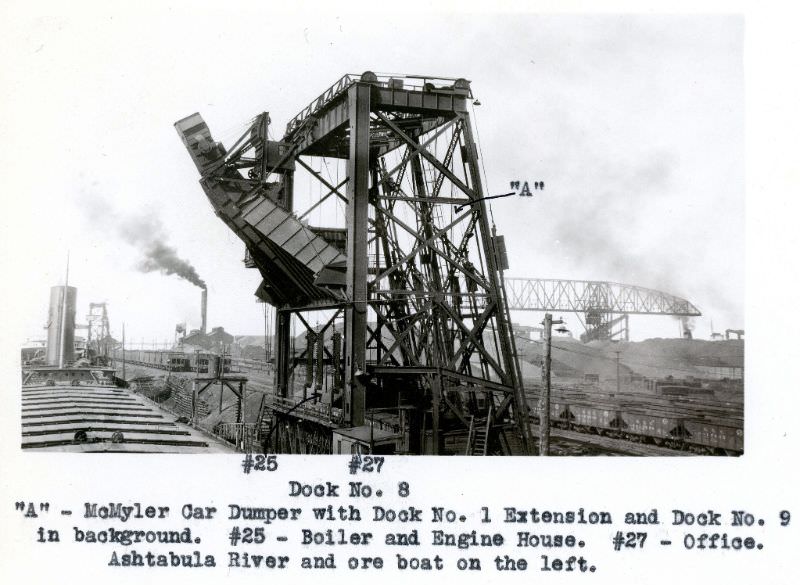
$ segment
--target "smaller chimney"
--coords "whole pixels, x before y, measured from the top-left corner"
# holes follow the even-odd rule
[[[206,334],[207,324],[207,289],[203,287],[201,294],[201,325],[200,330],[202,334]]]

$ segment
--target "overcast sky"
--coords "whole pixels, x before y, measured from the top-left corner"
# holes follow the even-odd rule
[[[103,8],[76,12],[71,6],[60,13],[5,5],[0,75],[3,108],[0,171],[12,187],[2,195],[15,203],[2,222],[11,229],[18,262],[14,287],[23,292],[16,308],[19,339],[43,334],[50,286],[63,283],[66,252],[71,251],[70,284],[78,287],[79,323],[92,301],[108,301],[113,335],[119,336],[123,320],[131,340],[171,339],[177,322],[199,327],[199,289],[178,277],[137,271],[141,251],[124,232],[130,221],[146,221],[195,267],[209,289],[209,324],[239,335],[263,332],[263,316],[252,295],[260,280],[257,271],[243,268],[243,244],[213,213],[199,184],[196,170],[172,126],[175,121],[199,110],[217,139],[229,144],[255,115],[268,109],[278,136],[289,119],[344,73],[393,72],[468,78],[481,105],[474,108],[490,193],[506,192],[510,180],[546,181],[546,189],[530,199],[507,198],[492,204],[499,233],[505,234],[510,260],[509,276],[607,280],[661,289],[689,299],[705,313],[696,323],[696,337],[709,338],[711,318],[716,330],[744,327],[744,92],[742,62],[743,20],[734,16],[430,16],[412,21],[392,15],[367,21],[350,16],[288,17],[262,9],[231,11]],[[677,323],[669,318],[634,319],[632,338],[677,335]],[[514,319],[532,325],[535,315],[517,313]]]

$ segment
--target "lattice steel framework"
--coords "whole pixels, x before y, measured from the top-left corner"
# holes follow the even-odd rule
[[[107,305],[104,301],[99,303],[90,303],[89,313],[87,316],[87,349],[94,352],[95,356],[108,356],[112,340],[110,333]]]
[[[344,425],[362,426],[372,410],[396,408],[408,437],[407,452],[436,454],[445,451],[445,437],[487,424],[490,452],[509,453],[520,443],[522,452],[532,453],[528,416],[493,231],[489,223],[468,107],[472,94],[467,80],[410,76],[389,78],[369,73],[343,77],[290,121],[281,142],[267,141],[269,116],[263,113],[230,152],[214,141],[198,114],[175,124],[203,177],[201,181],[219,216],[246,242],[250,264],[258,268],[264,280],[256,295],[277,306],[276,393],[285,396],[293,363],[289,356],[289,316],[322,310],[342,312],[344,318],[342,402]],[[328,213],[326,227],[311,227],[305,222],[323,203],[342,200],[344,226],[333,225]],[[303,208],[295,204],[296,169],[321,186],[319,199]],[[320,161],[342,163],[344,178],[323,173]]]
[[[701,312],[689,301],[661,291],[611,282],[523,278],[509,278],[505,279],[509,310],[576,312],[585,314],[586,334],[581,337],[585,340],[612,338],[612,327],[624,321],[627,336],[627,314],[683,316],[687,317],[700,316]]]

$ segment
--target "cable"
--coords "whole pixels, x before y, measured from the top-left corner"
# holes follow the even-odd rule
[[[478,148],[480,163],[484,178],[484,184],[486,189],[488,190],[488,176],[485,169],[484,158],[482,151],[481,141],[480,138],[478,125],[474,107],[474,101],[469,105],[471,105],[472,111],[472,115],[474,122],[475,127],[476,141]]]

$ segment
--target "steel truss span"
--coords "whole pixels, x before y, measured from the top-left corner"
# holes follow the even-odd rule
[[[290,383],[295,366],[313,353],[320,355],[319,366],[336,369],[335,387],[322,393],[319,400],[341,407],[343,428],[363,427],[375,412],[395,412],[403,436],[402,453],[446,453],[454,435],[464,436],[460,452],[479,454],[532,452],[528,416],[503,282],[504,252],[490,222],[468,108],[472,95],[468,80],[413,76],[382,76],[368,73],[343,77],[291,119],[281,141],[268,140],[270,116],[262,113],[237,143],[227,149],[215,141],[198,113],[175,124],[202,177],[200,181],[218,216],[245,242],[249,265],[258,269],[263,279],[256,296],[276,306],[276,394],[292,399]],[[290,317],[295,316],[309,329],[309,346],[299,360],[290,355]],[[341,342],[321,347],[330,331],[343,332]],[[306,377],[314,376],[313,357],[308,358]]]
[[[510,310],[585,312],[599,309],[609,313],[620,314],[670,315],[675,316],[700,316],[701,312],[689,301],[661,291],[611,282],[506,277],[505,280]]]
[[[668,315],[682,317],[701,316],[700,311],[687,300],[659,291],[641,287],[601,281],[586,281],[521,278],[505,278],[510,310],[571,312],[585,315],[582,321],[585,331],[581,336],[581,341],[624,339],[629,340],[629,314],[651,315]]]

